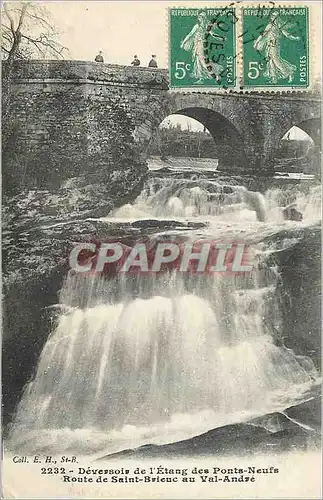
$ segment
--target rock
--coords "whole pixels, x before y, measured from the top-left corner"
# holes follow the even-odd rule
[[[281,284],[277,289],[277,299],[281,305],[282,317],[282,325],[281,329],[284,345],[292,350],[298,355],[308,356],[314,361],[316,368],[320,369],[321,359],[321,281],[320,277],[321,247],[321,230],[320,225],[307,228],[300,226],[286,230],[285,229],[264,239],[267,248],[272,248],[272,253],[268,256],[267,266],[278,266],[281,278]]]
[[[150,228],[158,229],[185,228],[183,229],[192,228],[202,228],[207,227],[207,224],[202,222],[182,222],[174,220],[169,220],[147,219],[142,220],[137,220],[130,225],[134,228],[141,228],[145,229]]]
[[[305,450],[309,447],[320,447],[320,425],[319,420],[320,396],[313,396],[310,401],[306,401],[280,412],[271,413],[244,423],[238,423],[217,428],[192,438],[174,443],[162,445],[156,445],[148,444],[135,449],[129,449],[102,457],[98,460],[129,458],[134,459],[159,458],[163,457],[172,458],[195,456],[219,456],[231,455],[235,456],[273,451],[277,453],[295,450]],[[309,412],[312,417],[307,417]]]
[[[283,209],[283,215],[285,220],[300,221],[303,219],[303,216],[301,212],[296,209],[296,204],[293,204]]]

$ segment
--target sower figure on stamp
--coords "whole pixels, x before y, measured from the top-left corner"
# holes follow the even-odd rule
[[[213,78],[212,73],[216,75],[216,82],[221,78],[219,76],[224,67],[214,62],[207,65],[204,54],[204,44],[208,21],[205,12],[198,13],[197,22],[189,33],[181,43],[180,47],[186,51],[192,51],[192,57],[193,69],[191,76],[198,79],[195,83],[203,83],[203,79],[209,79]],[[212,66],[212,70],[208,70],[208,66]]]
[[[280,52],[280,39],[284,37],[296,41],[300,39],[299,37],[291,34],[287,31],[287,27],[290,27],[290,23],[288,25],[280,20],[278,12],[273,12],[269,17],[269,23],[262,34],[258,37],[253,46],[258,52],[264,53],[267,64],[266,70],[264,73],[264,77],[266,78],[272,83],[276,84],[278,80],[288,78],[288,82],[291,83],[294,78],[294,74],[297,67],[281,57]]]

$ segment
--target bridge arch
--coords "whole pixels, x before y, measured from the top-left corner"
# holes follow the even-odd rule
[[[321,146],[321,119],[318,117],[309,117],[311,118],[289,120],[283,123],[281,127],[277,128],[277,139],[280,141],[293,127],[297,127],[306,133],[313,141],[315,146]]]
[[[313,141],[315,146],[321,146],[321,122],[320,118],[311,118],[296,124],[296,126],[306,132]]]
[[[297,168],[304,173],[320,176],[321,164],[321,141],[320,126],[321,122],[319,118],[314,118],[313,116],[302,120],[292,120],[292,123],[287,124],[282,128],[278,130],[279,136],[277,136],[277,145],[274,151],[275,157],[277,160],[277,165],[286,169],[291,168]],[[295,136],[294,128],[298,129],[298,133]],[[299,134],[302,131],[307,135]],[[290,136],[289,131],[292,135]],[[305,143],[302,139],[306,141]]]
[[[89,151],[97,141],[97,130],[104,138],[109,136],[109,119],[104,124],[101,117],[115,100],[125,104],[131,120],[131,132],[138,146],[137,152],[144,157],[150,138],[161,122],[168,116],[179,112],[199,114],[196,108],[204,109],[203,116],[198,117],[203,120],[215,139],[238,147],[248,159],[246,172],[268,175],[272,174],[277,145],[285,133],[294,125],[304,128],[318,145],[320,139],[316,128],[321,112],[321,99],[319,95],[310,93],[299,95],[277,94],[273,95],[233,92],[227,93],[220,90],[212,90],[204,93],[202,87],[199,91],[188,93],[169,90],[168,74],[166,70],[146,68],[136,68],[82,61],[34,61],[18,61],[14,67],[14,77],[11,88],[12,108],[21,130],[17,139],[20,145],[18,162],[22,164],[33,149],[35,157],[33,163],[37,172],[44,164],[43,149],[59,144],[56,161],[63,165],[67,158],[86,166]],[[89,120],[89,111],[95,100],[97,112]],[[57,140],[58,131],[62,140]],[[48,186],[52,181],[48,175]],[[57,180],[65,179],[62,174]],[[64,175],[70,173],[65,169]]]
[[[149,145],[159,126],[167,117],[174,115],[182,115],[196,120],[202,124],[210,133],[216,145],[226,148],[234,152],[232,156],[235,160],[235,164],[245,167],[248,163],[248,159],[245,150],[244,137],[234,121],[234,116],[228,114],[223,106],[214,106],[214,100],[206,95],[182,95],[173,97],[171,93],[169,100],[164,101],[161,106],[155,107],[146,119],[137,126],[134,133],[134,137],[137,142],[141,143],[145,152],[148,150]]]

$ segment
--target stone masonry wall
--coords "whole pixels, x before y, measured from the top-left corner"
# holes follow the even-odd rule
[[[113,112],[109,118],[109,110],[116,100],[123,106],[127,107],[133,129],[130,133],[137,145],[138,154],[143,158],[151,137],[157,127],[167,115],[177,112],[185,114],[187,109],[195,107],[206,109],[208,113],[203,121],[203,113],[199,115],[206,126],[210,124],[210,110],[218,115],[211,133],[221,141],[221,117],[232,125],[232,134],[238,137],[246,156],[249,169],[265,169],[282,135],[292,126],[320,115],[320,99],[314,96],[297,96],[287,94],[280,100],[274,95],[256,95],[226,94],[219,92],[213,94],[168,92],[168,78],[166,70],[127,67],[78,61],[25,61],[16,64],[12,86],[12,112],[15,128],[14,159],[7,174],[23,185],[27,183],[36,187],[49,187],[58,185],[67,178],[99,167],[89,164],[89,154],[94,148],[100,149],[100,143],[105,137],[108,141],[116,121]]]

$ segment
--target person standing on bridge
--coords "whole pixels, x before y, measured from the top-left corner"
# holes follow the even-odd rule
[[[104,59],[102,54],[103,54],[102,50],[100,50],[98,55],[95,58],[95,62],[97,62],[104,63]]]
[[[136,67],[140,66],[140,61],[137,55],[134,55],[134,58],[132,62],[131,63],[132,66]]]
[[[150,61],[148,65],[148,67],[155,68],[159,67],[158,66],[156,58],[156,55],[152,55],[152,59]]]

